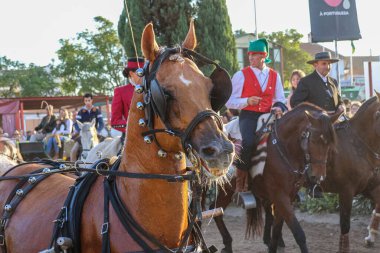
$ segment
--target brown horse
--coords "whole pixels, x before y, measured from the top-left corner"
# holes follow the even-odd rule
[[[284,220],[292,232],[302,252],[308,252],[306,244],[306,237],[293,211],[292,203],[299,189],[305,181],[305,173],[308,173],[318,181],[322,181],[326,175],[326,163],[328,154],[328,150],[333,150],[335,146],[335,132],[331,124],[338,118],[338,114],[330,117],[320,108],[307,103],[300,105],[284,115],[275,125],[269,138],[267,150],[267,158],[263,174],[255,177],[250,182],[252,191],[257,197],[257,208],[248,210],[247,236],[251,231],[254,235],[262,231],[262,205],[267,210],[272,211],[271,206],[273,203],[275,218],[275,226],[273,230],[273,239],[265,242],[269,248],[269,252],[276,252],[278,245],[282,246],[281,235],[281,230]],[[232,238],[225,225],[222,217],[216,217],[215,220],[218,228],[222,235],[225,247],[222,252],[232,252]],[[233,192],[234,180],[231,185],[225,192],[221,191],[215,203],[210,207],[221,207],[226,208],[231,201],[231,197]]]
[[[119,168],[119,172],[133,172],[147,174],[183,175],[186,171],[185,153],[192,155],[191,160],[199,161],[211,174],[224,175],[232,160],[234,153],[232,144],[221,131],[217,115],[209,109],[214,108],[219,109],[220,105],[216,106],[214,98],[225,97],[221,93],[215,92],[218,88],[220,75],[208,77],[204,76],[193,61],[184,52],[190,53],[196,46],[195,30],[192,22],[188,34],[181,47],[175,50],[171,49],[159,48],[156,42],[152,24],[147,25],[143,31],[141,44],[143,53],[150,64],[144,71],[154,70],[155,77],[151,80],[152,75],[145,76],[146,84],[150,82],[151,86],[137,87],[132,103],[131,109],[128,120],[127,141]],[[182,242],[189,224],[188,219],[188,182],[171,183],[158,180],[135,178],[116,177],[115,181],[120,200],[129,211],[133,219],[145,231],[158,242],[174,251],[164,250],[158,252],[175,252]],[[52,233],[53,223],[64,202],[70,186],[74,183],[73,179],[59,174],[55,174],[44,180],[25,196],[14,212],[5,229],[5,240],[8,252],[37,252],[48,247]],[[110,252],[143,252],[141,247],[126,230],[119,220],[117,210],[109,206],[109,222],[103,224],[104,214],[104,193],[102,177],[98,177],[92,186],[83,207],[80,233],[81,252],[102,252],[102,236],[100,231],[109,225]],[[0,182],[0,202],[3,207],[10,192],[17,182],[17,180]],[[40,165],[26,165],[11,171],[7,175],[20,175],[35,170]],[[148,108],[150,97],[154,100],[154,111],[150,112],[150,122],[143,121],[149,112],[141,110],[144,105]],[[150,241],[140,235],[140,239],[151,248],[150,252],[156,252],[158,247]],[[141,136],[146,132],[150,132],[155,138]],[[194,240],[190,238],[185,244],[193,244]],[[231,91],[231,87],[220,87],[224,90]],[[161,90],[161,96],[153,93]],[[146,126],[153,126],[150,130]],[[225,98],[220,99],[225,102]]]
[[[330,152],[328,161],[327,174],[326,180],[321,184],[325,192],[339,193],[340,224],[341,232],[339,244],[339,253],[346,253],[350,252],[349,238],[350,224],[353,197],[360,193],[374,201],[376,205],[370,226],[369,236],[365,238],[366,242],[368,246],[373,246],[375,237],[379,230],[380,216],[380,175],[379,177],[380,156],[379,152],[380,148],[380,92],[376,96],[372,97],[363,104],[353,118],[349,120],[335,125],[337,136],[337,152]],[[268,218],[268,224],[264,225],[267,231],[263,234],[268,234],[271,228],[271,218]],[[271,216],[269,211],[266,215]]]

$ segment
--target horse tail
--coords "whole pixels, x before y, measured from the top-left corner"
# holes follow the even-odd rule
[[[248,209],[247,212],[247,221],[246,232],[245,236],[248,240],[251,236],[254,237],[262,234],[263,226],[263,215],[262,217],[263,206],[262,202],[260,198],[256,198],[256,208]]]

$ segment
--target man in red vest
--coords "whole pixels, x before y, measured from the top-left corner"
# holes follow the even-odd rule
[[[142,78],[138,76],[135,72],[138,68],[142,68],[144,64],[144,59],[139,57],[140,58],[129,58],[126,66],[123,72],[124,77],[128,78],[128,84],[115,88],[112,104],[111,127],[123,133],[122,134],[122,143],[124,142],[128,115],[132,99],[134,92],[134,86],[142,83]]]
[[[266,63],[272,62],[269,58],[269,53],[268,42],[264,39],[260,39],[249,42],[248,54],[250,65],[235,73],[232,79],[233,90],[230,98],[226,104],[227,108],[237,109],[241,109],[239,120],[239,124],[242,137],[242,150],[236,173],[236,187],[233,199],[236,204],[241,205],[245,208],[250,208],[250,202],[254,202],[254,198],[247,188],[248,172],[251,167],[251,159],[258,143],[255,133],[259,116],[274,110],[279,114],[287,110],[285,97],[280,75],[272,69],[266,66]]]

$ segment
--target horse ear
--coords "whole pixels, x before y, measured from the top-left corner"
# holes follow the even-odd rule
[[[182,42],[182,47],[185,48],[192,50],[194,50],[197,45],[197,41],[195,32],[194,21],[192,18],[190,22],[189,30],[185,39],[183,43]]]
[[[83,123],[77,120],[76,122],[80,130],[81,128],[82,130],[83,124]]]
[[[375,92],[377,96],[378,100],[380,100],[380,93],[375,90]]]
[[[155,34],[153,28],[153,23],[148,23],[150,24],[146,25],[143,31],[141,42],[141,46],[142,52],[145,58],[151,62],[153,62],[156,58],[159,52],[159,47],[155,39]]]
[[[313,115],[313,114],[306,110],[305,109],[305,113],[310,123],[314,126],[319,124],[318,118]]]

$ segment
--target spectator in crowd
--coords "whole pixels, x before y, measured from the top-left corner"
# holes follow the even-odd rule
[[[53,112],[53,108],[54,109],[52,105],[47,105],[46,107],[46,111],[47,115],[43,117],[39,125],[34,129],[36,133],[35,134],[31,136],[30,141],[34,142],[38,141],[42,141],[48,133],[51,133],[56,126],[56,118]]]
[[[295,71],[294,69],[290,77],[291,90],[289,95],[287,99],[287,106],[289,110],[292,108],[290,104],[290,100],[293,94],[296,89],[301,78],[305,77],[305,73],[301,70],[296,69]]]

